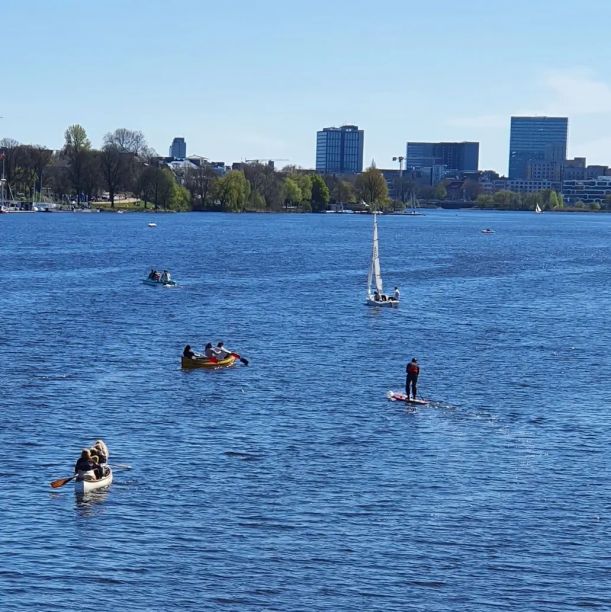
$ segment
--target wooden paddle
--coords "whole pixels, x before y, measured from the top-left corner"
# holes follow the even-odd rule
[[[51,487],[56,489],[62,487],[69,482],[76,478],[77,474],[74,475],[70,477],[58,479],[50,483]]]

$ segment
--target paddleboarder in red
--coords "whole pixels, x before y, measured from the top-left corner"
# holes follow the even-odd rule
[[[420,369],[416,358],[413,358],[406,366],[406,397],[408,401],[410,398],[410,393],[413,394],[413,399],[417,399],[417,383]]]

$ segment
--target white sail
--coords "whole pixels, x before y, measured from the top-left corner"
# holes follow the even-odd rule
[[[373,238],[372,259],[368,281],[369,292],[371,293],[372,280],[374,281],[376,290],[381,294],[383,293],[383,286],[380,267],[378,242],[377,213],[373,213],[374,220],[373,229]]]
[[[542,210],[537,202],[535,210],[536,213],[541,213],[542,211]]]

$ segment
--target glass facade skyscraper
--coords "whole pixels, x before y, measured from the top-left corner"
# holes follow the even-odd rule
[[[322,173],[362,173],[363,163],[364,131],[353,125],[344,125],[339,128],[329,127],[317,132],[316,163],[316,171]]]
[[[536,174],[541,174],[543,168],[549,168],[550,177],[544,176],[537,176],[537,178],[550,178],[550,180],[557,180],[555,176],[560,175],[566,156],[568,125],[568,117],[543,117],[511,117],[509,164],[508,175],[510,179],[524,179],[531,178]]]
[[[173,140],[169,150],[169,156],[176,160],[181,160],[186,158],[186,143],[184,137],[175,137]]]
[[[421,168],[437,166],[445,166],[449,170],[456,170],[460,172],[477,172],[479,159],[479,142],[408,142],[406,152],[406,168]]]

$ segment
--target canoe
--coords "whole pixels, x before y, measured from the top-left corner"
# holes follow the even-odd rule
[[[177,285],[176,281],[171,280],[167,281],[155,280],[147,278],[143,279],[143,283],[152,286],[158,286],[173,287]]]
[[[105,476],[97,480],[75,480],[75,493],[81,495],[104,487],[108,487],[112,482],[113,478],[112,470],[109,466],[105,465],[107,472]],[[89,475],[93,476],[93,471],[85,473],[85,477]]]
[[[233,355],[230,355],[224,359],[218,360],[211,360],[205,357],[190,358],[182,356],[181,359],[181,367],[185,369],[197,369],[201,368],[208,369],[224,368],[232,366],[237,361],[237,357]]]

